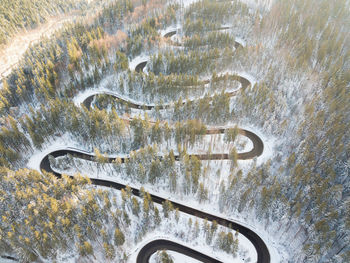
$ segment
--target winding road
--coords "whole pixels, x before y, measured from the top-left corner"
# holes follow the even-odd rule
[[[169,39],[173,36],[177,34],[177,30],[173,30],[173,31],[168,32],[162,37]],[[234,49],[243,48],[243,45],[237,41],[235,41],[234,47],[236,48]],[[177,46],[183,46],[183,44],[169,40],[172,45]],[[231,27],[223,27],[213,30],[210,31],[226,30],[230,28]],[[138,68],[135,68],[136,72],[137,71],[136,69]]]
[[[140,72],[144,69],[148,62],[149,61],[143,61],[136,65],[135,70],[136,72]],[[169,39],[173,36],[176,35],[177,31],[176,29],[165,34],[164,35],[163,37]],[[235,41],[234,45],[235,49],[242,48],[243,48],[243,46],[240,42],[236,41]],[[182,46],[184,45],[180,43],[176,43],[171,41],[171,44],[175,46]],[[214,31],[221,30],[225,30],[231,28],[229,27],[223,27],[216,30],[212,30]]]
[[[111,92],[104,92],[101,94],[106,94],[116,99],[121,100],[131,108],[135,109],[150,110],[157,108],[160,110],[167,109],[168,109],[174,106],[171,104],[155,105],[139,104],[130,100],[128,100],[125,98],[115,93]],[[247,78],[239,75],[230,75],[231,78],[233,78],[241,83],[241,89],[245,89],[252,84],[250,82]],[[100,93],[96,93],[96,94],[91,95],[84,100],[83,103],[85,107],[90,108],[94,97]],[[239,91],[240,93],[240,89],[224,93],[230,97],[235,96]],[[140,66],[139,68],[142,72],[143,66],[144,68],[147,62],[146,60],[146,63],[142,62],[136,66]],[[209,83],[210,83],[210,80],[206,80],[202,82]],[[183,104],[187,103],[187,101],[182,101]],[[189,101],[193,101],[195,100],[191,100]]]
[[[215,221],[221,225],[238,231],[251,241],[257,251],[258,259],[258,263],[270,263],[270,255],[267,246],[259,236],[253,231],[246,227],[228,219],[204,212],[200,210],[172,201],[173,207],[179,209],[180,212],[186,213],[212,222]],[[159,240],[155,240],[143,247],[140,251],[137,257],[137,263],[148,263],[150,256],[155,252],[161,249],[171,250],[179,252],[204,262],[220,262],[220,261],[184,246],[170,241]],[[54,171],[51,167],[49,160],[50,155],[56,158],[70,154],[75,157],[87,160],[94,161],[96,156],[81,151],[72,149],[70,150],[65,149],[52,152],[44,157],[40,164],[40,169],[53,174],[60,179],[63,176],[58,172]],[[240,129],[239,133],[245,135],[253,141],[253,149],[248,152],[238,154],[238,159],[250,159],[262,154],[263,150],[263,143],[259,137],[250,131]],[[93,178],[91,178],[91,183],[94,185],[107,187],[119,190],[126,188],[126,184],[117,183],[112,181]],[[201,160],[220,160],[229,158],[228,154],[215,154],[211,155],[189,155],[191,156],[195,156]],[[168,199],[166,199],[156,195],[151,195],[151,198],[154,203],[161,204]],[[213,129],[211,130],[207,130],[207,134],[225,133],[225,129]],[[136,196],[140,196],[140,190],[136,188],[131,188],[132,194]],[[112,162],[116,158],[108,158],[106,162]],[[175,155],[175,160],[179,160],[179,155]],[[122,164],[126,158],[122,158]]]
[[[49,158],[50,155],[55,158],[61,157],[69,154],[77,158],[78,158],[90,161],[95,161],[96,159],[94,154],[85,152],[78,149],[70,148],[72,149],[65,149],[54,151],[45,156],[42,160],[40,164],[40,169],[54,174],[59,177],[62,175],[53,170],[50,165]],[[244,129],[239,129],[238,133],[249,138],[253,143],[253,149],[248,152],[238,153],[237,158],[239,160],[245,160],[252,159],[261,155],[263,151],[264,147],[262,140],[258,136],[252,132]],[[222,154],[192,154],[188,157],[196,156],[199,160],[228,160],[231,158],[227,152]],[[205,134],[225,134],[226,129],[222,128],[220,129],[207,129]],[[106,159],[106,163],[112,163],[117,158],[113,157],[109,157]],[[123,164],[128,159],[128,157],[119,158]],[[174,155],[176,161],[180,160],[180,155]]]
[[[221,225],[238,231],[248,239],[254,246],[257,252],[257,263],[270,263],[270,253],[264,241],[252,230],[234,221],[221,217],[172,201],[173,207],[184,213],[204,219],[212,222],[215,221]],[[186,255],[206,263],[215,263],[220,261],[202,253],[177,243],[168,240],[158,239],[150,242],[142,247],[138,254],[136,263],[148,263],[151,255],[160,250],[172,250]],[[51,166],[49,160],[49,156],[56,158],[69,154],[75,157],[91,161],[95,161],[95,155],[76,149],[70,148],[51,152],[43,158],[40,164],[40,170],[54,174],[58,178],[62,177],[61,173],[54,170]],[[264,145],[262,141],[257,135],[250,131],[239,128],[239,134],[246,136],[253,142],[253,149],[248,152],[238,153],[237,159],[242,160],[252,159],[261,155],[264,149]],[[126,188],[125,184],[118,183],[113,181],[91,178],[91,183],[94,185],[107,187],[119,190]],[[229,159],[229,154],[225,153],[221,154],[194,154],[189,156],[195,156],[201,160],[220,160]],[[131,107],[137,109],[150,110],[157,106],[151,105],[141,105],[124,99],[114,94],[108,94],[125,102]],[[210,128],[206,130],[206,134],[223,134],[227,130],[224,128]],[[250,85],[249,80],[238,75],[234,77],[241,82],[243,89]],[[151,195],[152,201],[158,204],[162,204],[166,199],[156,195]],[[89,109],[93,98],[96,94],[85,99],[83,103]],[[145,61],[136,66],[136,71],[142,71],[148,62]],[[140,196],[140,189],[135,188],[131,188],[132,194],[136,196]],[[160,109],[165,109],[171,107],[170,103],[160,106]],[[164,35],[167,37],[173,36],[176,32],[175,30]],[[228,96],[234,96],[239,91],[235,91],[227,93]],[[108,157],[106,162],[110,163],[116,158]],[[129,157],[125,157],[121,158],[122,164]],[[179,161],[180,156],[176,155],[174,160]],[[237,42],[237,47],[242,45]]]
[[[236,230],[250,240],[257,252],[258,258],[258,263],[270,263],[270,255],[267,247],[263,240],[253,231],[246,227],[237,223],[237,222],[224,218],[175,202],[172,201],[173,207],[179,209],[180,212],[186,213],[212,222],[214,221],[223,226]],[[170,241],[159,240],[155,240],[143,247],[140,251],[137,257],[137,263],[148,263],[151,255],[161,249],[171,250],[179,252],[204,262],[220,262],[220,261],[184,246]],[[44,157],[40,164],[40,169],[53,174],[60,179],[62,175],[51,168],[49,160],[50,155],[56,158],[62,156],[69,154],[82,159],[93,161],[95,160],[95,155],[72,149],[70,150],[65,149],[52,152]],[[250,159],[262,154],[263,150],[263,143],[259,137],[250,131],[244,130],[239,130],[239,133],[245,135],[253,141],[253,149],[248,152],[238,154],[238,159]],[[93,178],[91,178],[91,183],[95,185],[107,187],[119,190],[126,188],[126,184],[117,183],[112,181]],[[212,155],[191,155],[197,157],[201,160],[215,160],[228,159],[228,154],[214,154]],[[167,199],[155,195],[151,195],[151,198],[154,203],[161,204]],[[207,130],[207,134],[223,133],[226,129],[216,129],[214,130]],[[136,196],[140,196],[140,190],[136,188],[131,188],[132,194]],[[116,158],[108,158],[106,162],[112,162]],[[179,156],[175,156],[175,160],[179,160]],[[126,158],[122,158],[122,164]]]

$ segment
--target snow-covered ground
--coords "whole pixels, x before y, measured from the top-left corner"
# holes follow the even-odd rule
[[[247,137],[239,134],[236,139],[234,143],[228,143],[224,142],[224,134],[216,134],[212,135],[204,135],[202,141],[195,144],[195,146],[187,149],[187,152],[191,154],[203,154],[207,153],[209,149],[211,153],[215,154],[218,153],[229,153],[229,149],[235,147],[238,153],[247,152],[251,151],[253,148],[253,144],[251,140]],[[233,128],[234,126],[229,127]]]
[[[189,6],[193,3],[200,1],[198,0],[176,0],[176,2],[180,4],[185,8]]]

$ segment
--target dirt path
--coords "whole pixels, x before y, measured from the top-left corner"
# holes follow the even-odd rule
[[[80,16],[80,11],[75,11],[70,13],[57,16],[50,18],[46,23],[41,25],[35,29],[31,30],[24,30],[15,35],[9,42],[8,46],[1,47],[0,52],[0,80],[10,74],[12,68],[17,65],[20,60],[30,45],[40,40],[41,36],[49,36],[64,25],[64,23],[73,21]]]

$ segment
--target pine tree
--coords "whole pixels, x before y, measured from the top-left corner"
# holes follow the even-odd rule
[[[169,217],[169,213],[173,210],[173,206],[171,202],[169,200],[165,200],[167,201],[162,202],[163,211],[164,217],[168,218]]]
[[[234,168],[232,167],[237,167],[238,155],[238,154],[235,147],[233,147],[230,152],[229,155],[229,157],[231,161],[231,167]]]
[[[172,263],[174,262],[172,257],[164,250],[160,251],[162,252],[157,252],[156,263]]]
[[[202,201],[203,203],[203,201],[208,199],[208,188],[207,190],[202,182],[201,182],[199,186],[199,192],[198,196],[200,204]]]
[[[124,235],[121,231],[120,229],[116,228],[115,230],[114,237],[114,241],[116,246],[120,246],[124,244],[125,240],[125,236]]]
[[[83,242],[83,245],[79,246],[79,251],[80,255],[85,256],[92,255],[93,253],[93,248],[91,244],[87,241]]]

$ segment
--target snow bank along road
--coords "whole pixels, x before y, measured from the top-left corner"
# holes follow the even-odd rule
[[[238,231],[251,241],[257,251],[258,259],[258,263],[270,263],[270,253],[265,243],[255,232],[248,228],[233,221],[186,206],[176,202],[172,202],[173,206],[183,212],[212,222],[214,220],[221,225]],[[150,242],[141,249],[137,257],[137,263],[148,263],[152,254],[159,250],[171,250],[182,253],[186,255],[194,258],[203,262],[221,262],[216,259],[174,242],[166,240],[159,239]],[[43,158],[40,164],[40,169],[53,174],[60,179],[63,175],[53,170],[50,165],[49,158],[50,155],[55,158],[69,154],[75,157],[91,161],[95,161],[94,154],[87,153],[80,150],[71,148],[67,149],[58,150],[50,153]],[[253,143],[253,149],[248,152],[238,153],[237,160],[243,160],[252,159],[261,155],[264,149],[264,145],[261,139],[255,134],[247,130],[239,129],[240,134],[248,137]],[[113,181],[91,178],[92,184],[111,188],[119,190],[123,189],[127,186]],[[229,159],[229,154],[224,153],[220,154],[193,154],[189,156],[195,156],[201,160],[220,160]],[[157,106],[151,105],[142,105],[123,99],[125,103],[130,107],[138,109],[150,110]],[[220,134],[225,133],[226,128],[214,128],[206,129],[206,134]],[[249,80],[241,76],[236,75],[236,79],[241,82],[242,88],[246,88],[251,84]],[[152,201],[161,205],[167,199],[155,195],[151,195]],[[83,103],[89,108],[94,95],[87,98]],[[148,61],[143,61],[136,68],[141,71],[146,65]],[[140,196],[140,190],[135,188],[131,188],[133,195]],[[172,31],[165,35],[169,37],[177,33]],[[237,91],[227,93],[228,96],[236,95]],[[164,105],[159,107],[162,109],[169,108],[171,105]],[[115,158],[110,157],[105,161],[111,163]],[[180,156],[176,155],[174,160],[179,161]],[[128,157],[125,157],[120,159],[124,163]],[[120,99],[122,98],[117,95],[110,95]]]

